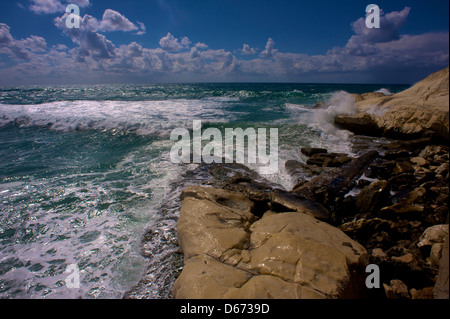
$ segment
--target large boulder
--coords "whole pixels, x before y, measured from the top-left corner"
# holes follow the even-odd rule
[[[362,113],[354,115],[345,115],[339,116],[334,120],[338,125],[359,134],[372,135],[382,135],[397,138],[413,138],[419,136],[427,135],[438,136],[449,141],[449,67],[432,74],[408,89],[393,95],[388,96],[380,95],[368,95],[355,104]]]
[[[193,299],[227,298],[238,299],[252,299],[271,298],[282,299],[353,298],[360,297],[364,286],[365,268],[368,261],[368,254],[364,247],[347,236],[340,230],[307,214],[300,212],[275,213],[271,211],[266,212],[260,219],[252,215],[253,203],[241,193],[219,189],[194,186],[186,188],[182,196],[182,203],[178,225],[178,238],[185,257],[183,271],[174,284],[173,291],[174,298]]]

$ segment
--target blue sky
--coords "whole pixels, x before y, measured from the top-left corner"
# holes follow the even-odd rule
[[[226,0],[5,0],[0,2],[0,85],[38,84],[121,83],[165,82],[304,82],[349,83],[411,83],[448,65],[449,2],[444,0],[414,1],[360,1]],[[79,4],[82,20],[80,29],[66,29],[65,24],[65,6],[71,3]],[[377,30],[365,28],[365,7],[373,2],[381,8],[381,28]]]

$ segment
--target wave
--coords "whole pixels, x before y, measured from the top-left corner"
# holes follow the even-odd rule
[[[380,93],[384,93],[383,94],[388,96],[389,95],[393,95],[393,93],[391,93],[388,89],[384,88],[382,88],[374,92]]]
[[[311,110],[311,106],[306,105],[302,104],[285,103],[285,106],[287,110],[294,111],[302,110],[306,111]]]
[[[155,135],[164,136],[169,135],[172,129],[178,127],[191,127],[193,119],[200,119],[206,122],[218,123],[230,120],[230,116],[226,111],[226,105],[220,100],[179,100],[149,101],[67,101],[28,105],[18,105],[0,104],[0,128],[13,122],[22,126],[46,126],[53,130],[66,132],[80,130],[92,130],[117,131],[142,135]]]
[[[333,151],[340,152],[351,153],[351,146],[350,139],[352,135],[349,131],[338,129],[334,124],[334,118],[339,115],[351,115],[357,113],[358,111],[355,101],[352,95],[344,91],[333,92],[330,97],[324,104],[325,108],[314,109],[305,105],[290,104],[286,104],[286,109],[290,112],[292,117],[296,119],[297,123],[306,125],[318,134],[317,138],[310,141],[311,146],[316,147],[323,147]]]

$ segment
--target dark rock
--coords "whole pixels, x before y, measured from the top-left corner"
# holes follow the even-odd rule
[[[448,162],[446,163],[444,163],[439,166],[435,171],[436,174],[439,174],[443,176],[447,175],[449,172],[449,166]]]
[[[383,159],[377,159],[371,163],[370,164],[365,172],[365,175],[370,178],[384,179],[388,179],[392,177],[392,172],[397,162],[392,160],[388,161]]]
[[[297,161],[293,160],[289,160],[285,163],[285,167],[290,176],[294,178],[296,184],[311,179],[311,178],[321,174],[322,173],[324,169],[315,165],[307,165]]]
[[[437,155],[441,155],[448,154],[449,150],[447,146],[437,145],[427,145],[419,154],[418,156],[427,159],[434,159],[434,156]]]
[[[325,167],[339,167],[346,163],[350,162],[353,159],[342,153],[318,153],[313,155],[308,159],[306,163],[309,165],[315,165]]]
[[[400,203],[385,207],[380,211],[380,216],[383,216],[387,218],[396,218],[400,216],[394,216],[397,215],[408,215],[414,217],[422,213],[425,209],[424,205],[415,204],[411,204]],[[401,218],[407,218],[407,216],[401,216]]]
[[[346,196],[345,198],[339,197],[335,204],[335,217],[341,219],[342,219],[349,216],[355,216],[358,212],[358,210],[356,204],[356,198],[353,196]]]
[[[397,191],[407,189],[412,187],[416,181],[414,174],[408,173],[403,173],[405,174],[401,174],[394,176],[388,180],[389,184],[390,185],[392,190]]]
[[[364,244],[375,234],[385,232],[390,232],[394,224],[390,221],[378,218],[368,219],[364,218],[345,223],[338,227],[340,229],[346,233],[346,234]]]
[[[403,173],[410,173],[414,172],[414,169],[409,161],[404,161],[402,162],[397,162],[395,167],[394,167],[393,171],[398,174]]]
[[[271,210],[277,212],[284,212],[293,211],[305,213],[314,217],[320,220],[328,220],[330,216],[327,209],[321,205],[315,202],[302,198],[296,194],[280,190],[275,190],[269,194],[271,205]]]
[[[409,156],[409,152],[405,150],[387,150],[384,155],[383,157],[387,160],[396,160],[400,158],[408,158]]]
[[[391,280],[390,285],[391,288],[393,292],[396,296],[398,298],[409,298],[409,292],[408,288],[406,284],[400,280]]]
[[[356,204],[360,212],[374,212],[378,211],[381,207],[385,206],[388,202],[390,194],[390,188],[388,182],[384,180],[380,180],[372,183],[368,186],[361,190],[357,198]]]
[[[378,126],[372,117],[368,114],[364,113],[365,114],[353,115],[340,115],[335,117],[334,121],[336,126],[342,129],[344,129],[360,135],[375,136],[382,136],[383,132]]]
[[[321,154],[317,154],[309,158],[306,162],[307,165],[315,165],[321,167],[323,166],[323,164],[328,157],[322,156],[316,156],[319,155],[323,155]]]
[[[372,250],[371,257],[370,255],[372,264],[373,263],[376,263],[385,262],[389,260],[389,258],[387,254],[380,248],[375,248]]]
[[[322,204],[330,204],[333,199],[340,193],[346,193],[353,188],[355,180],[361,176],[364,169],[379,153],[375,151],[370,151],[360,157],[355,159],[341,167],[339,170],[330,172],[325,172],[309,181],[298,188],[294,189],[295,192],[313,201],[316,201]]]
[[[255,181],[247,176],[247,177],[238,175],[229,179],[228,183],[223,186],[224,189],[241,193],[251,200],[255,204],[252,213],[257,216],[261,217],[266,211],[270,210],[274,212],[302,212],[321,220],[329,220],[329,214],[328,210],[318,203],[313,202],[295,193],[288,192],[281,189],[272,187],[264,183]]]
[[[351,161],[353,159],[345,155],[341,155],[334,158],[330,158],[326,159],[323,163],[323,167],[340,167],[345,164]]]
[[[301,153],[309,157],[316,154],[324,153],[328,153],[328,150],[323,148],[301,148]]]
[[[425,288],[418,290],[414,288],[410,289],[411,299],[434,299],[433,288],[434,287],[425,287]],[[444,299],[449,299],[447,298],[446,298]]]
[[[359,179],[357,185],[357,187],[361,189],[371,184],[371,181],[366,179]]]
[[[413,153],[413,154],[417,154],[426,146],[431,144],[432,139],[429,137],[423,137],[425,138],[413,139],[415,140],[396,141],[392,142],[385,147],[388,149],[392,149],[396,150],[403,149]]]

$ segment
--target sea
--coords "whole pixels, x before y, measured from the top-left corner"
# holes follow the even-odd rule
[[[185,128],[192,132],[194,120],[201,120],[204,128],[278,128],[279,172],[263,177],[288,189],[292,188],[293,182],[283,167],[287,160],[306,161],[300,151],[301,147],[323,147],[331,151],[357,155],[352,145],[352,134],[333,126],[333,116],[357,112],[349,93],[380,92],[387,95],[407,89],[409,85],[393,85],[225,83],[191,84],[93,85],[54,86],[0,87],[0,298],[23,299],[72,299],[121,298],[144,278],[148,289],[136,298],[171,298],[171,287],[175,265],[170,257],[174,254],[179,195],[186,172],[195,170],[197,164],[176,164],[171,161],[170,152],[175,142],[169,138],[174,129]],[[143,249],[143,239],[149,229],[162,235],[153,243],[150,235]],[[314,108],[318,102],[326,103],[324,108]],[[250,169],[257,170],[255,165],[248,164]]]

